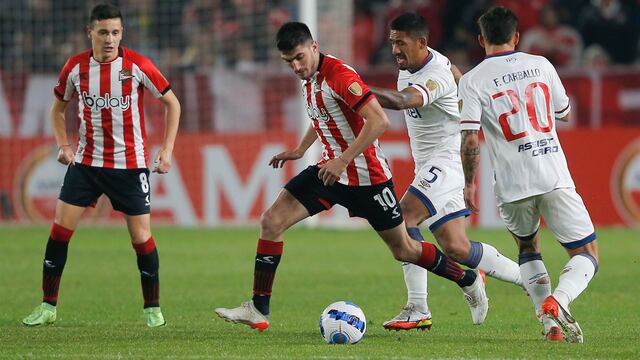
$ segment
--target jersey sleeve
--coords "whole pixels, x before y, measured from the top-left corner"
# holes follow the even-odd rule
[[[73,81],[72,72],[77,65],[78,67],[78,63],[69,59],[65,64],[62,69],[59,75],[58,81],[54,89],[54,94],[60,101],[64,101],[66,102],[70,101],[75,91],[75,87]]]
[[[461,130],[479,130],[481,127],[481,123],[482,107],[479,98],[479,94],[470,86],[468,77],[463,76],[460,81],[459,86],[459,106],[461,114],[460,120],[461,126]]]
[[[429,74],[424,80],[410,85],[421,93],[423,100],[422,108],[434,102],[443,96],[450,93],[455,89],[451,89],[455,86],[455,81],[452,74],[448,74],[444,73],[445,70],[451,72],[447,69],[443,69],[440,73]]]
[[[147,59],[139,64],[142,75],[142,84],[157,98],[161,97],[168,92],[171,88],[170,84],[168,81],[151,61]]]
[[[570,100],[568,96],[560,78],[556,70],[551,63],[548,63],[549,71],[551,79],[550,80],[551,94],[553,101],[555,117],[557,119],[563,118],[571,111]]]
[[[334,74],[332,84],[333,91],[354,111],[357,112],[366,104],[374,98],[373,94],[368,87],[352,67],[345,64],[340,64]]]

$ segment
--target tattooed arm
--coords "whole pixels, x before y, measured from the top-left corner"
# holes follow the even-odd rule
[[[467,208],[474,213],[478,213],[478,209],[475,203],[475,186],[474,179],[479,162],[480,154],[478,132],[477,130],[462,130],[462,136],[461,155],[465,181],[464,197]]]

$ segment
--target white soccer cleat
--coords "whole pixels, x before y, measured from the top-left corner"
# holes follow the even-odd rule
[[[479,325],[483,323],[487,315],[489,306],[482,274],[477,270],[473,270],[477,276],[473,284],[462,288],[466,300],[469,306],[472,316],[472,320],[475,325]]]
[[[255,307],[252,300],[244,302],[238,307],[230,309],[224,308],[216,308],[215,311],[218,316],[228,322],[243,324],[262,331],[268,328],[269,324],[268,317],[264,315],[258,310]]]
[[[432,317],[430,311],[424,313],[415,309],[415,305],[410,303],[405,306],[397,316],[383,323],[383,328],[390,330],[412,330],[410,329],[429,330],[432,326]]]
[[[542,304],[542,310],[545,316],[546,316],[553,320],[561,329],[564,334],[564,338],[567,342],[578,343],[583,343],[584,339],[583,333],[577,321],[573,318],[568,309],[566,309],[557,301],[553,295],[549,295]]]

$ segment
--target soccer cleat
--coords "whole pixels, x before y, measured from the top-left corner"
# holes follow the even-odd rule
[[[260,331],[266,330],[269,326],[268,316],[263,315],[260,311],[255,308],[252,300],[244,302],[238,307],[230,309],[224,308],[216,308],[215,310],[216,314],[227,322],[243,324]]]
[[[483,278],[478,270],[471,270],[475,272],[477,276],[473,284],[462,288],[466,300],[470,308],[473,324],[479,325],[483,323],[487,315],[489,306],[484,283]]]
[[[414,329],[423,330],[427,329],[428,331],[432,326],[432,319],[430,311],[424,313],[416,310],[414,304],[409,303],[405,306],[397,316],[383,323],[383,328],[390,330],[409,330]]]
[[[564,335],[560,327],[556,326],[551,326],[545,335],[545,340],[552,341],[563,341],[564,339]]]
[[[147,323],[147,326],[152,328],[164,326],[167,324],[161,312],[160,307],[147,307],[149,308],[144,308],[143,313]]]
[[[577,321],[571,316],[570,312],[566,309],[551,295],[545,299],[542,305],[542,309],[543,313],[557,323],[562,330],[566,341],[574,343],[583,343],[583,333]]]
[[[33,310],[33,312],[22,320],[22,323],[27,326],[49,325],[54,323],[56,319],[56,306],[43,302]]]

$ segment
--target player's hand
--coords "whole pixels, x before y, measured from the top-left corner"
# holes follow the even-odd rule
[[[161,149],[158,153],[154,161],[154,166],[152,171],[159,174],[163,174],[168,173],[171,167],[172,163],[171,164],[172,158],[172,151],[168,149]]]
[[[75,165],[75,153],[70,145],[64,145],[59,148],[57,159],[57,161],[60,163],[64,165]]]
[[[328,161],[320,166],[320,169],[318,174],[318,178],[322,181],[325,186],[329,186],[334,185],[335,181],[339,179],[341,174],[346,170],[347,164],[345,161],[339,158],[335,158]]]
[[[474,184],[467,184],[464,189],[464,198],[466,206],[471,212],[475,214],[479,213],[479,209],[477,207],[475,203],[475,197],[476,185]]]
[[[301,158],[304,154],[303,152],[297,149],[293,150],[285,151],[278,154],[272,157],[272,158],[269,162],[269,166],[272,166],[274,168],[282,168],[287,160],[296,160]]]

